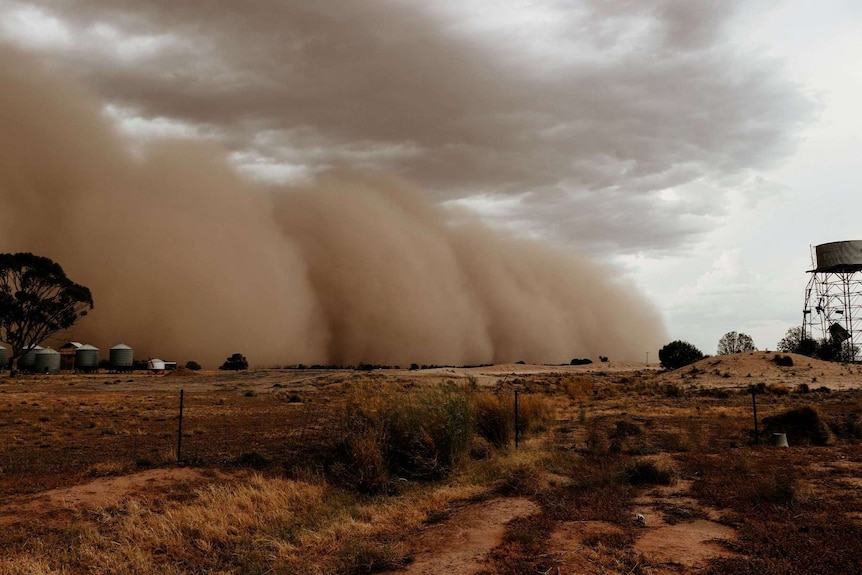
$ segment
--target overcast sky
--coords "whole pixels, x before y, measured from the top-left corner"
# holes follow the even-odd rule
[[[114,0],[3,1],[0,5],[0,40],[58,60],[104,101],[104,113],[133,138],[174,137],[205,138],[221,142],[247,177],[274,182],[301,182],[333,166],[371,167],[412,180],[437,202],[474,209],[489,222],[611,262],[634,281],[662,311],[670,338],[687,340],[712,354],[721,335],[732,329],[750,334],[758,347],[773,349],[788,327],[800,323],[810,244],[861,238],[858,156],[862,131],[862,4],[853,1],[609,0],[443,0],[289,1],[285,0],[149,2]]]

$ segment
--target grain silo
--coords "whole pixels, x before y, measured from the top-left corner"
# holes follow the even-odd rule
[[[77,348],[75,354],[75,369],[79,371],[93,371],[99,368],[99,349],[91,345],[85,344]]]
[[[80,348],[83,344],[79,342],[69,341],[57,349],[61,355],[61,370],[71,370],[75,369],[76,353],[78,348]]]
[[[121,343],[113,347],[109,351],[109,362],[111,369],[119,371],[131,371],[133,367],[133,348]]]
[[[55,375],[60,373],[61,355],[58,351],[48,347],[35,352],[35,356],[34,367],[36,372]]]
[[[8,361],[8,350],[4,347],[0,346],[0,370],[6,369]]]
[[[31,347],[25,352],[21,356],[18,360],[18,369],[25,371],[32,371],[35,367],[36,354],[45,348],[37,345]]]
[[[812,274],[806,289],[803,313],[803,337],[807,339],[829,341],[841,347],[840,359],[848,361],[856,360],[857,347],[862,341],[862,240],[832,242],[818,245],[814,249],[814,268],[808,272]]]

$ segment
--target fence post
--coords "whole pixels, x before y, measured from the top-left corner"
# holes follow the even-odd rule
[[[515,447],[517,450],[519,443],[519,393],[517,389],[514,392],[514,433]]]
[[[182,388],[180,391],[179,415],[178,420],[178,428],[177,451],[177,464],[180,464],[181,460],[182,438],[183,406],[184,408],[184,391]]]

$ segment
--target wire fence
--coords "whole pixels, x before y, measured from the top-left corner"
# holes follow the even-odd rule
[[[319,457],[323,448],[339,442],[352,432],[345,415],[345,399],[293,402],[287,394],[185,393],[180,413],[180,390],[168,393],[118,393],[106,399],[102,394],[97,401],[61,399],[51,404],[32,402],[0,402],[0,485],[16,477],[76,473],[95,476],[176,463],[206,466],[213,465],[303,465]],[[473,396],[504,396],[508,405],[514,405],[514,391],[476,392]],[[417,400],[411,391],[397,395],[398,405],[409,406]],[[507,416],[513,426],[517,418],[514,411]]]

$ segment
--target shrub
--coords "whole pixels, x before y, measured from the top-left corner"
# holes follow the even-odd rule
[[[514,433],[514,401],[510,395],[477,394],[473,399],[472,405],[476,434],[496,447],[501,447],[509,444],[512,440]]]
[[[578,376],[563,380],[561,383],[564,393],[571,399],[582,400],[594,397],[596,389],[595,383],[587,377]]]
[[[775,416],[764,418],[765,431],[768,435],[775,432],[786,433],[790,443],[809,443],[815,445],[828,445],[834,442],[834,437],[831,430],[822,415],[816,407],[808,405]]]
[[[704,354],[700,350],[690,343],[680,340],[676,340],[666,345],[660,349],[658,353],[661,364],[665,368],[673,370],[691,364],[704,358]]]
[[[654,463],[650,461],[639,461],[625,468],[624,473],[625,480],[628,484],[635,485],[669,485],[673,482],[674,476],[673,472],[660,468]]]
[[[791,367],[794,365],[792,357],[788,356],[782,356],[778,354],[775,354],[773,361],[775,364],[781,367]]]
[[[202,367],[198,362],[194,361],[188,361],[185,365],[186,368],[190,370],[197,371],[202,369]]]
[[[586,449],[589,454],[593,456],[602,456],[608,454],[610,450],[610,443],[606,432],[597,425],[593,424],[588,428],[585,443]]]
[[[472,404],[474,427],[477,434],[496,447],[502,447],[509,444],[514,439],[514,396],[509,394],[478,394],[473,397]],[[550,416],[550,406],[546,399],[542,396],[534,394],[520,394],[518,405],[518,419],[519,435],[523,437],[529,433],[543,429]]]
[[[461,458],[468,453],[472,437],[472,422],[468,392],[452,384],[445,384],[435,388],[427,389],[408,395],[365,387],[354,390],[346,404],[344,436],[334,444],[333,462],[328,467],[337,479],[365,492],[377,492],[389,490],[393,478],[421,480],[439,479],[449,474]]]
[[[237,464],[242,467],[257,469],[264,469],[270,466],[271,462],[264,456],[256,452],[255,451],[242,453],[237,460]]]
[[[639,425],[624,420],[616,421],[616,428],[613,434],[613,438],[619,438],[642,435],[643,431]]]

